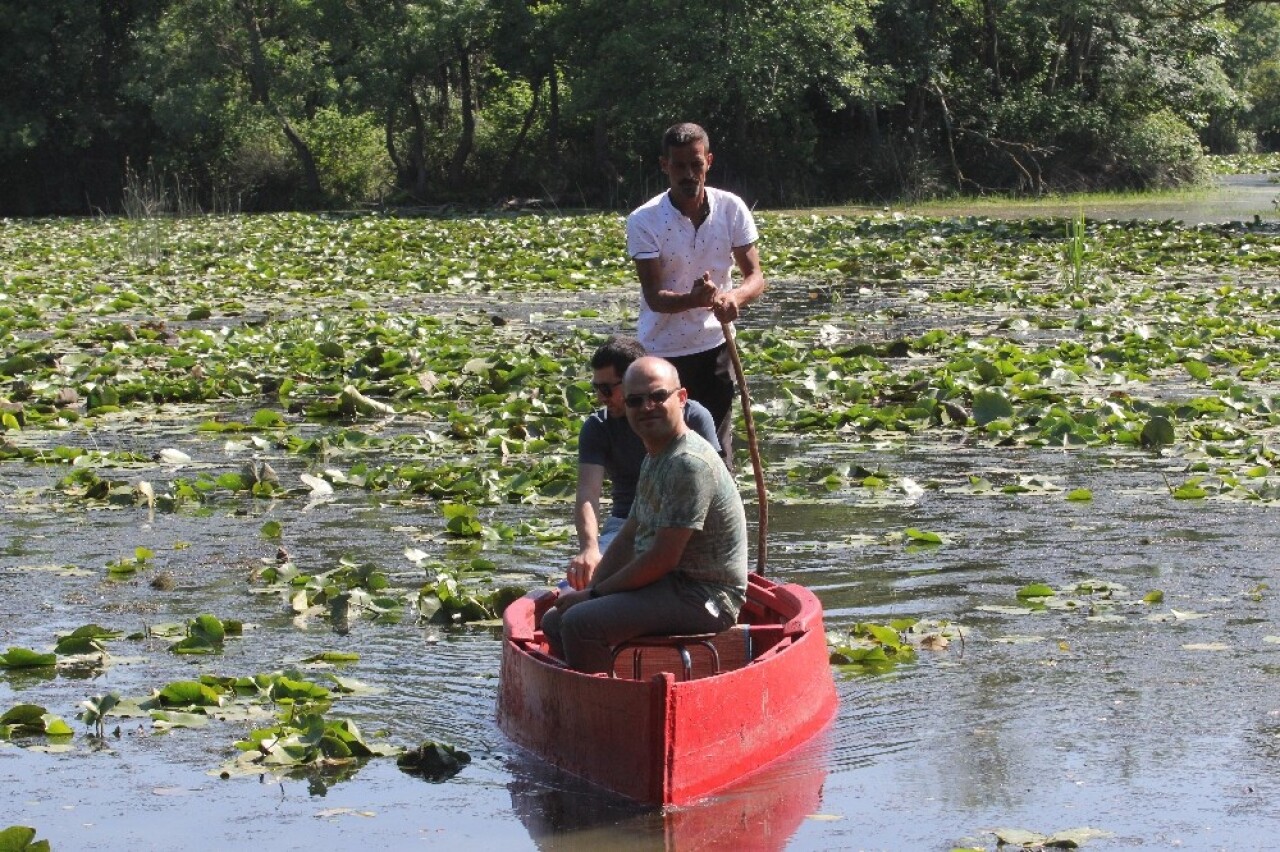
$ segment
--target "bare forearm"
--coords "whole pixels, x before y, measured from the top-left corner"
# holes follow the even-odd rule
[[[575,508],[575,524],[580,551],[586,551],[590,549],[598,549],[599,515],[599,505],[591,501],[580,501]]]
[[[634,555],[634,535],[628,532],[628,527],[624,525],[612,541],[609,548],[598,563],[592,576],[591,586],[598,587],[601,582],[623,569],[632,559]]]
[[[705,300],[701,295],[697,295],[693,292],[681,293],[670,290],[645,290],[644,294],[645,300],[651,310],[657,313],[675,314],[706,307]]]
[[[733,296],[739,307],[743,307],[757,300],[764,292],[766,288],[766,282],[762,272],[757,270],[749,277],[743,279],[739,285],[729,292]]]
[[[677,313],[698,309],[706,309],[711,307],[719,291],[707,273],[692,282],[687,293],[664,287],[660,262],[651,259],[635,260],[636,271],[641,284],[643,298],[650,309],[658,313]]]
[[[580,463],[578,469],[578,480],[575,499],[574,520],[580,549],[584,551],[598,546],[600,508],[605,472],[602,465],[587,463]]]
[[[733,249],[735,262],[742,277],[741,283],[737,287],[719,294],[712,309],[720,323],[732,323],[740,317],[742,309],[762,295],[766,286],[756,247],[752,245]]]

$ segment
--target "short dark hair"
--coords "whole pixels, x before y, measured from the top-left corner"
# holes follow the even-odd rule
[[[646,355],[646,350],[638,340],[629,336],[616,334],[609,337],[595,352],[589,362],[592,369],[602,369],[610,366],[614,367],[618,376],[622,377],[625,373],[627,368],[637,359]]]
[[[698,124],[687,122],[681,122],[670,127],[663,133],[662,144],[662,156],[666,157],[672,147],[681,147],[699,142],[703,144],[706,151],[710,151],[711,143],[707,132]]]

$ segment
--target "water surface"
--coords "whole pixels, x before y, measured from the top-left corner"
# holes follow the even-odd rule
[[[76,674],[0,673],[0,707],[38,702],[78,727],[70,751],[54,753],[0,744],[6,822],[35,826],[55,849],[304,848],[947,850],[964,844],[995,848],[995,829],[1014,828],[1049,833],[1088,826],[1107,834],[1088,843],[1094,849],[1270,850],[1280,832],[1280,646],[1274,506],[1233,500],[1172,500],[1167,481],[1184,468],[1150,452],[997,448],[961,438],[941,446],[897,435],[819,441],[764,434],[769,464],[804,471],[847,462],[919,484],[911,499],[848,485],[800,488],[771,505],[769,573],[816,590],[835,634],[858,622],[913,617],[959,625],[965,639],[881,675],[835,669],[841,710],[829,730],[798,752],[719,797],[667,812],[638,807],[583,785],[513,748],[493,722],[500,646],[497,628],[312,620],[302,625],[254,577],[276,554],[259,529],[285,511],[252,499],[166,514],[31,501],[66,474],[66,467],[0,466],[0,624],[6,644],[46,649],[55,635],[92,621],[129,632],[207,612],[245,620],[249,629],[217,658],[176,657],[162,640],[112,642],[113,665]],[[217,773],[249,726],[231,722],[157,734],[147,722],[125,720],[99,745],[74,720],[80,700],[107,692],[142,697],[172,680],[274,671],[323,650],[358,651],[360,660],[337,670],[384,691],[340,699],[332,713],[402,746],[443,739],[474,757],[458,776],[437,784],[405,774],[389,759],[373,759],[345,776],[219,778]],[[446,549],[438,509],[426,499],[349,490],[288,513],[284,544],[300,568],[324,571],[343,557],[384,566],[401,588],[422,584],[425,574],[402,555],[407,548]],[[169,445],[221,470],[232,464],[224,441],[175,428],[57,436],[57,440],[149,453]],[[749,322],[782,329],[822,309],[849,323],[894,295],[874,292],[836,304],[814,304],[806,283],[781,281]],[[531,583],[554,582],[573,548],[488,544],[483,554]],[[1079,594],[1077,605],[1031,611],[1015,593],[1030,582],[1065,589],[1090,579],[1127,591],[1120,604],[1100,594]],[[105,581],[100,567],[143,546],[155,552],[154,566],[127,581]],[[566,506],[487,508],[486,522],[536,517],[567,524]],[[971,475],[1005,485],[1031,474],[1054,485],[1047,491],[1017,494],[974,491]],[[899,536],[907,526],[942,533],[941,546],[908,546]],[[297,481],[303,461],[269,456],[284,481]],[[1090,503],[1063,499],[1073,487],[1093,490]],[[1152,219],[1186,219],[1190,211],[1152,210]],[[635,296],[629,289],[593,297],[618,303]],[[903,327],[938,321],[902,311]],[[527,322],[527,305],[494,307]],[[1162,604],[1140,604],[1143,594],[1159,590]],[[71,574],[48,569],[66,564],[93,568]],[[150,585],[161,572],[172,577],[171,589]],[[1258,210],[1263,189],[1252,186],[1249,206]]]

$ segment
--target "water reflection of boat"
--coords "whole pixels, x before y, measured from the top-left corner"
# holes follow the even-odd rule
[[[630,654],[619,657],[617,677],[583,674],[569,669],[549,655],[537,623],[556,597],[554,592],[533,592],[510,605],[504,614],[504,642],[498,705],[498,725],[517,743],[557,767],[631,799],[650,804],[685,804],[720,790],[769,764],[814,736],[833,716],[837,702],[828,659],[821,605],[811,591],[793,584],[776,584],[753,573],[739,626],[716,637],[721,673],[710,673],[710,654],[693,653],[693,679],[683,680],[671,673],[682,669],[674,652],[666,648],[646,648],[638,678],[633,676]]]
[[[508,766],[514,778],[508,785],[514,810],[539,849],[555,852],[609,848],[613,850],[761,850],[784,850],[804,819],[820,809],[830,747],[827,735],[820,735],[784,758],[718,793],[690,805],[659,808],[625,799],[563,773],[532,756],[515,756]]]

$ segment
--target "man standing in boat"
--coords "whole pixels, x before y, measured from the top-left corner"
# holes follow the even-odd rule
[[[697,124],[679,123],[663,134],[660,167],[669,180],[671,188],[635,209],[626,220],[627,252],[635,263],[642,290],[637,336],[648,353],[672,361],[689,396],[706,406],[715,420],[723,457],[732,469],[732,409],[734,386],[722,323],[736,322],[743,307],[760,297],[766,286],[756,245],[758,233],[750,208],[734,194],[705,185],[713,160],[708,133]],[[735,264],[743,277],[736,287],[732,276]]]
[[[646,448],[628,422],[621,389],[625,372],[635,360],[647,354],[637,339],[622,335],[612,335],[595,351],[590,361],[593,391],[603,407],[584,420],[579,437],[578,476],[574,518],[580,550],[570,561],[567,578],[572,588],[581,590],[588,584],[601,557],[629,514]],[[718,453],[719,445],[713,420],[707,409],[690,399],[684,407],[684,422],[709,442]],[[611,482],[611,515],[600,525],[600,507],[605,477]]]
[[[590,674],[609,671],[614,644],[647,634],[720,632],[734,624],[745,598],[748,564],[745,510],[733,476],[710,444],[687,427],[682,413],[688,398],[674,366],[660,358],[642,357],[625,372],[623,387],[626,416],[647,450],[630,515],[599,563],[586,589],[561,592],[555,607],[543,617],[542,626],[554,650],[573,668]]]

